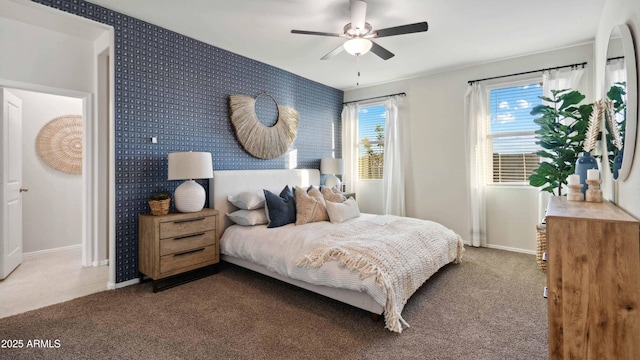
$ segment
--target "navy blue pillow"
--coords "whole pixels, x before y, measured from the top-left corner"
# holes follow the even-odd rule
[[[268,228],[273,228],[282,226],[291,223],[295,223],[296,219],[296,213],[295,198],[291,189],[287,185],[281,192],[279,196],[267,190],[263,190],[265,195],[266,202],[267,216],[269,220]]]

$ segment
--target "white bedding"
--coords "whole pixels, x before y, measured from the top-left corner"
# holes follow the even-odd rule
[[[383,218],[375,215],[363,214],[362,216],[342,223],[317,222],[298,226],[291,224],[278,228],[267,229],[265,225],[246,227],[234,225],[226,229],[221,239],[221,253],[246,260],[263,266],[280,275],[314,284],[365,292],[369,294],[377,303],[384,307],[387,300],[386,290],[376,282],[376,276],[362,277],[360,272],[348,269],[337,261],[326,261],[319,267],[297,267],[296,262],[310,254],[334,235],[354,227],[361,222],[375,222]],[[429,261],[439,263],[424,277],[424,281],[441,267],[459,258],[461,254],[461,241],[455,233],[441,225],[425,221],[432,227],[436,227],[438,236],[431,236],[436,243],[433,248],[438,248],[436,259]],[[395,325],[393,331],[401,331],[402,326]],[[399,309],[400,312],[405,302],[401,302]]]
[[[329,222],[318,222],[301,225],[289,224],[281,227],[268,229],[265,224],[250,227],[234,225],[227,228],[220,241],[220,252],[225,255],[229,255],[262,265],[274,272],[284,276],[314,284],[366,292],[373,297],[375,301],[384,307],[386,296],[384,290],[375,284],[375,279],[371,276],[361,280],[359,273],[342,267],[336,262],[329,262],[320,268],[314,269],[299,267],[295,265],[296,261],[312,251],[319,240],[341,226],[348,226],[351,222],[361,220],[375,215],[362,214],[362,216],[339,224],[333,224]]]

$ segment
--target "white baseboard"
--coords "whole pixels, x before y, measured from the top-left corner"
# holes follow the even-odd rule
[[[104,266],[109,265],[109,260],[107,259],[91,263],[93,267]]]
[[[141,281],[140,280],[139,278],[135,278],[127,281],[116,283],[108,282],[107,287],[109,288],[108,289],[112,290],[125,287],[128,286],[137,284]]]
[[[534,250],[521,249],[519,248],[509,247],[498,245],[487,244],[487,248],[497,249],[502,250],[514,252],[536,255],[536,251]]]
[[[56,248],[42,250],[25,253],[22,254],[23,257],[30,257],[49,253],[53,253],[63,251],[78,249],[82,249],[82,244],[76,244],[78,245],[73,245]]]

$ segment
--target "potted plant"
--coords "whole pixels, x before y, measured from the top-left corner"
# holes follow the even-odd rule
[[[149,196],[148,202],[151,209],[151,215],[164,215],[168,214],[171,199],[169,193],[156,193]]]
[[[536,131],[538,141],[536,142],[543,148],[536,153],[541,157],[549,160],[540,162],[538,167],[529,178],[529,184],[535,187],[542,187],[541,191],[546,191],[559,196],[563,195],[563,185],[566,185],[568,176],[575,173],[576,163],[584,149],[584,142],[590,118],[593,108],[593,104],[580,104],[586,97],[576,90],[564,89],[566,90],[552,90],[552,98],[540,97],[551,105],[539,105],[532,108],[531,115],[540,117],[535,118],[534,122],[539,125],[540,129]],[[546,270],[546,264],[543,259],[543,255],[546,251],[546,225],[541,224],[536,227],[536,236],[537,244],[536,259],[539,267],[544,273]]]
[[[540,97],[552,105],[539,105],[532,108],[531,115],[538,116],[533,121],[541,127],[536,132],[538,139],[537,143],[543,148],[536,153],[541,157],[549,160],[540,162],[539,166],[529,178],[529,184],[535,187],[544,187],[540,190],[563,196],[563,185],[567,185],[567,177],[575,172],[576,163],[582,151],[589,121],[593,108],[593,104],[580,104],[585,96],[578,91],[567,89],[562,90],[552,90],[552,98]]]

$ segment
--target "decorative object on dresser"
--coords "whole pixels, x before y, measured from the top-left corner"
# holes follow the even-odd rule
[[[207,179],[213,177],[212,160],[210,152],[176,152],[168,154],[168,180],[187,180],[175,189],[174,198],[176,209],[180,212],[197,212],[203,209],[206,198],[206,194],[204,188],[192,179]]]
[[[152,194],[149,198],[148,202],[151,210],[151,214],[155,216],[168,214],[171,200],[169,193],[155,193],[157,194]]]
[[[253,156],[262,159],[274,159],[284,154],[292,144],[297,135],[297,130],[299,119],[299,115],[296,110],[285,106],[279,105],[272,95],[266,92],[258,94],[255,98],[245,95],[230,95],[229,99],[230,117],[237,139],[246,151]],[[255,109],[256,100],[262,95],[270,97],[276,103],[278,112],[277,121],[273,126],[268,127],[262,124],[258,119]]]
[[[585,195],[585,200],[589,202],[603,202],[603,197],[602,192],[600,189],[600,183],[601,183],[599,170],[595,169],[591,169],[587,171],[587,176],[586,183],[588,184],[588,188]]]
[[[584,151],[580,157],[576,161],[575,172],[580,176],[581,192],[585,195],[588,186],[586,182],[587,178],[587,172],[590,170],[598,170],[598,165],[597,161],[588,151]]]
[[[211,209],[204,209],[199,212],[187,213],[173,213],[162,216],[154,216],[146,214],[139,215],[139,272],[147,276],[153,280],[153,291],[156,292],[194,279],[194,276],[210,275],[210,271],[199,274],[195,270],[210,266],[214,272],[218,270],[214,265],[219,264],[219,242],[216,234],[218,211]],[[168,282],[167,286],[162,286],[161,282]],[[181,276],[177,276],[189,272],[191,273]]]
[[[572,174],[574,175],[569,175],[567,183],[568,189],[567,199],[570,201],[584,201],[584,195],[581,191],[582,187],[582,184],[580,184],[580,177],[576,174]]]
[[[341,189],[341,181],[336,175],[342,175],[344,172],[344,164],[343,159],[329,158],[321,158],[320,173],[322,174],[329,175],[325,177],[323,185],[329,187],[333,187],[337,189]]]
[[[637,359],[640,352],[640,277],[640,223],[612,203],[572,202],[563,197],[551,197],[547,212],[547,251],[548,255],[547,274],[549,359]]]
[[[39,132],[36,138],[36,150],[41,159],[48,165],[55,169],[66,173],[75,174],[82,174],[83,128],[83,120],[81,115],[67,115],[58,117],[45,124]]]

